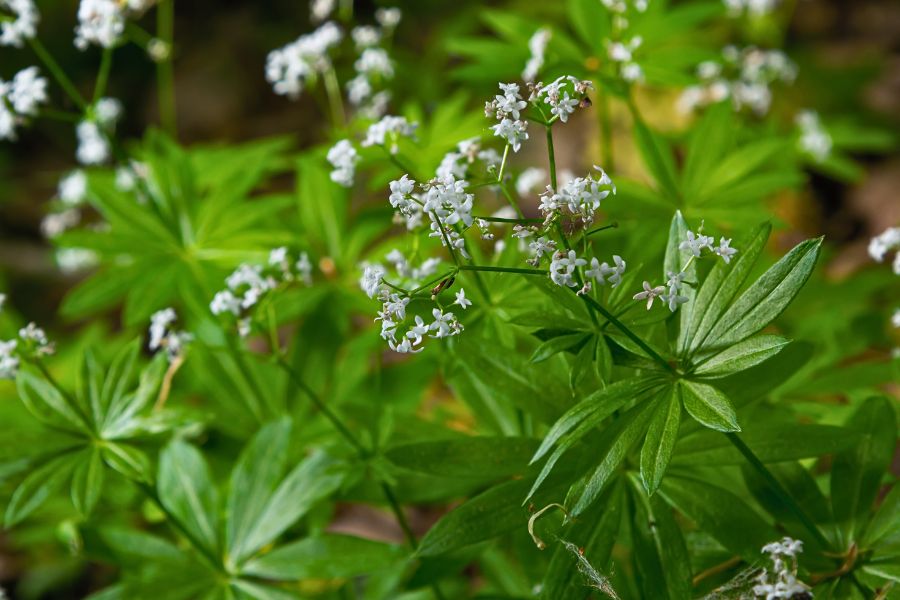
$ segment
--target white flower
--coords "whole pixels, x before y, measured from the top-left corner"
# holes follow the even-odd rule
[[[210,303],[210,310],[215,316],[229,312],[236,316],[240,315],[241,307],[241,301],[229,290],[223,290],[216,293],[213,299]]]
[[[361,289],[366,293],[368,297],[373,298],[382,287],[382,279],[386,273],[384,267],[378,264],[365,265],[362,276],[359,282]]]
[[[100,164],[108,160],[111,152],[110,145],[101,129],[95,121],[82,121],[77,126],[76,131],[78,142],[78,147],[76,153],[76,158],[81,164],[92,165]]]
[[[10,88],[7,97],[12,107],[13,111],[21,115],[35,115],[39,104],[46,103],[48,98],[46,90],[47,86],[47,80],[40,76],[38,67],[32,66],[17,72],[10,84]]]
[[[518,152],[522,142],[528,139],[528,134],[526,130],[527,124],[525,121],[515,120],[504,118],[501,122],[495,125],[491,126],[491,129],[497,137],[505,139],[507,143],[511,145],[514,152]]]
[[[83,170],[77,169],[65,175],[60,181],[58,185],[57,194],[60,200],[65,204],[74,206],[82,203],[87,198],[88,185],[87,176]]]
[[[375,19],[381,26],[387,29],[394,29],[400,22],[403,14],[399,8],[394,7],[392,8],[380,8],[375,11]]]
[[[722,0],[731,16],[741,16],[744,12],[757,17],[771,13],[778,3],[778,0]]]
[[[109,48],[115,46],[124,32],[125,26],[125,17],[120,3],[115,0],[81,0],[77,15],[79,23],[75,30],[75,46],[80,50],[84,50],[91,44]]]
[[[14,353],[17,347],[18,341],[15,339],[5,341],[0,341],[0,379],[15,379],[18,372],[19,364],[19,358]]]
[[[95,251],[85,248],[61,248],[55,252],[56,263],[62,273],[67,274],[71,274],[86,270],[96,266],[99,262],[99,258]]]
[[[50,239],[58,236],[79,223],[81,218],[81,214],[79,210],[73,208],[45,215],[41,222],[40,228],[44,237]]]
[[[663,286],[652,287],[650,283],[644,280],[643,285],[643,291],[638,293],[633,296],[633,300],[647,300],[647,310],[651,310],[654,299],[661,296],[666,292],[666,288]]]
[[[826,132],[822,126],[818,114],[814,111],[806,110],[800,112],[795,119],[801,133],[798,143],[800,150],[809,155],[817,161],[823,161],[829,156],[833,145],[831,136]]]
[[[392,78],[394,73],[392,61],[385,50],[381,48],[365,48],[354,66],[357,72],[368,77],[375,75],[387,78]]]
[[[574,278],[576,268],[587,264],[586,259],[577,258],[574,250],[569,250],[567,254],[563,252],[557,252],[551,261],[550,270],[550,277],[553,282],[560,286],[575,287],[577,284]]]
[[[569,214],[580,217],[585,224],[593,221],[595,213],[599,209],[601,201],[616,191],[615,185],[605,172],[600,167],[594,166],[601,174],[600,178],[596,180],[589,175],[584,178],[574,178],[567,182],[556,192],[548,186],[547,191],[542,194],[540,207],[545,216],[549,219],[555,213],[565,208]]]
[[[464,289],[461,288],[455,295],[455,300],[453,304],[458,305],[465,310],[467,307],[472,305],[471,301],[465,297]]]
[[[363,49],[375,46],[381,41],[381,32],[375,27],[367,25],[355,27],[351,32],[351,36],[357,49]]]
[[[1,312],[6,302],[7,298],[6,294],[2,293],[0,293],[0,310]]]
[[[889,251],[896,249],[900,249],[900,227],[891,227],[870,240],[868,247],[868,254],[877,262],[883,262],[886,255]]]
[[[714,253],[722,258],[726,264],[730,263],[731,257],[738,252],[738,250],[730,247],[731,239],[727,239],[723,237],[720,237],[719,246],[711,249]]]
[[[468,181],[448,179],[443,181],[436,180],[431,182],[430,186],[424,196],[424,210],[433,219],[438,218],[446,225],[452,226],[460,222],[466,227],[472,226],[473,221],[472,212],[474,201],[474,195],[466,192]]]
[[[598,258],[592,258],[590,264],[590,268],[584,272],[586,276],[594,279],[599,285],[603,285],[609,282],[611,287],[615,287],[620,283],[626,267],[625,261],[618,255],[613,255],[614,266],[610,267],[607,262],[599,263]]]
[[[379,145],[387,147],[391,154],[396,154],[399,149],[397,143],[400,137],[414,138],[418,123],[409,123],[405,117],[395,116],[389,116],[384,117],[379,121],[369,126],[366,136],[361,145],[364,147],[369,147],[375,145]]]
[[[531,54],[522,73],[522,79],[528,83],[533,83],[544,63],[545,57],[545,51],[551,37],[551,31],[547,28],[540,28],[533,34],[528,43],[529,49]]]
[[[767,555],[772,565],[772,570],[762,569],[755,579],[757,583],[752,590],[755,597],[770,600],[789,600],[801,595],[808,596],[810,588],[796,578],[798,568],[797,555],[802,552],[802,541],[785,537],[781,541],[768,544],[762,548],[762,552]]]
[[[410,328],[406,333],[406,337],[411,340],[414,346],[418,346],[422,342],[423,338],[431,329],[431,325],[426,325],[421,316],[415,314],[415,325]]]
[[[345,187],[351,187],[353,184],[356,164],[359,162],[360,158],[357,151],[353,145],[349,140],[345,139],[336,143],[328,152],[326,157],[328,161],[334,168],[330,175],[331,180]]]
[[[0,22],[0,46],[7,46],[22,47],[25,40],[31,39],[36,36],[37,28],[40,19],[38,11],[33,0],[0,0],[0,8],[12,13],[15,18]]]
[[[310,4],[310,18],[315,23],[321,22],[328,18],[334,10],[337,2],[336,0],[313,0]]]
[[[94,114],[97,120],[104,128],[111,129],[121,117],[123,110],[121,102],[114,98],[106,97],[98,100],[94,106]]]
[[[547,179],[547,174],[545,170],[537,167],[528,167],[521,173],[516,181],[516,190],[519,195],[524,197],[533,193],[543,188]]]
[[[413,203],[409,198],[413,191],[415,186],[416,181],[411,179],[405,174],[398,180],[391,181],[389,185],[391,193],[389,199],[391,206],[401,211],[405,211]]]
[[[700,234],[696,234],[691,231],[687,231],[686,234],[687,239],[679,244],[679,250],[689,251],[696,257],[700,256],[703,248],[712,249],[713,238],[711,237]]]
[[[306,252],[302,252],[294,266],[300,278],[307,286],[312,285],[312,270],[313,268],[307,253]]]
[[[355,106],[359,106],[364,102],[372,95],[373,91],[372,85],[367,77],[363,74],[359,74],[347,82],[346,86],[349,102]]]
[[[529,243],[528,247],[532,255],[532,259],[528,263],[537,266],[544,255],[552,255],[556,250],[556,242],[546,236],[542,236]]]
[[[524,109],[527,105],[520,95],[520,89],[518,84],[512,83],[507,84],[501,83],[498,85],[503,93],[495,96],[493,101],[489,103],[486,109],[486,113],[490,108],[490,112],[495,113],[498,120],[508,119],[517,120],[520,118],[520,111]]]
[[[343,35],[339,27],[333,21],[324,24],[312,33],[300,36],[295,41],[269,53],[266,64],[266,78],[273,86],[274,93],[294,99],[302,92],[308,80],[317,74],[322,73],[331,68],[331,62],[328,53],[330,49],[341,41]]]
[[[182,354],[185,347],[194,337],[185,331],[174,331],[170,326],[178,319],[175,311],[171,307],[156,312],[151,317],[151,324],[149,330],[149,338],[148,346],[151,351],[155,351],[161,348],[165,348],[170,362]]]
[[[568,115],[573,114],[579,103],[578,99],[570,98],[568,92],[564,92],[562,96],[556,104],[551,109],[551,114],[558,116],[561,122],[565,123],[568,119]]]
[[[644,74],[642,68],[636,63],[627,63],[622,66],[622,77],[625,81],[632,82],[640,82],[644,80]]]
[[[893,327],[898,328],[900,328],[900,308],[894,310],[894,312],[891,318],[891,322]]]
[[[430,330],[434,332],[432,337],[437,338],[442,338],[455,335],[462,331],[462,326],[456,318],[453,313],[444,313],[440,308],[433,308],[432,313],[435,320],[430,326]]]

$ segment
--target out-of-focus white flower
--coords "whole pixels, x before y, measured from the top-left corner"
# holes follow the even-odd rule
[[[516,190],[519,195],[524,197],[532,194],[544,188],[547,180],[547,174],[545,170],[537,167],[528,167],[521,173],[516,181]]]
[[[24,41],[34,38],[37,32],[37,28],[40,18],[39,13],[33,0],[0,0],[0,8],[12,13],[13,19],[0,22],[0,46],[6,46],[23,47]]]
[[[418,123],[409,123],[405,117],[388,115],[384,117],[379,121],[369,126],[366,136],[361,145],[365,147],[376,145],[384,146],[389,150],[391,154],[395,154],[399,151],[398,140],[402,137],[414,139]]]
[[[70,208],[59,212],[48,213],[41,221],[41,231],[45,238],[51,239],[60,235],[69,229],[76,226],[80,222],[81,214],[79,210],[75,208]]]
[[[58,185],[57,194],[61,202],[65,204],[74,206],[82,203],[87,198],[88,184],[87,176],[83,170],[77,169],[66,174],[60,181]]]
[[[772,12],[778,4],[778,0],[722,0],[731,16],[741,16],[745,13],[756,17],[763,16]]]
[[[896,328],[900,328],[900,308],[896,309],[895,309],[893,314],[892,315],[891,320],[892,326]]]
[[[319,23],[329,18],[332,13],[335,9],[337,1],[335,0],[312,0],[310,3],[310,18],[313,23]]]
[[[528,43],[529,49],[531,54],[522,73],[522,79],[528,83],[533,83],[537,77],[545,61],[545,54],[546,48],[551,38],[552,33],[550,29],[546,28],[540,28],[533,34]]]
[[[218,315],[226,313],[230,313],[237,316],[241,313],[241,300],[237,297],[229,290],[221,290],[215,294],[214,298],[210,303],[210,310],[214,315]]]
[[[353,145],[349,140],[345,139],[336,143],[327,153],[327,160],[334,168],[330,175],[331,180],[345,187],[350,187],[353,185],[356,165],[360,159],[357,151]]]
[[[47,80],[40,76],[38,67],[32,66],[17,72],[10,85],[7,98],[12,106],[13,111],[19,114],[32,116],[36,114],[39,105],[45,103],[48,99],[46,90],[47,86]]]
[[[95,267],[99,262],[99,256],[92,250],[84,248],[62,248],[57,251],[55,256],[57,265],[64,274],[71,274],[86,270]]]
[[[15,379],[18,372],[20,362],[18,356],[14,354],[18,344],[17,339],[13,339],[6,341],[0,340],[0,379]]]
[[[77,14],[78,24],[75,29],[75,46],[80,50],[84,50],[92,44],[107,48],[115,46],[124,32],[125,26],[125,17],[122,5],[115,0],[81,0]]]
[[[822,125],[818,115],[815,111],[807,110],[799,112],[794,122],[798,125],[800,132],[800,136],[798,143],[800,150],[809,155],[814,159],[821,162],[829,156],[833,145],[831,136],[825,130]]]
[[[80,163],[88,165],[95,165],[104,163],[109,159],[111,152],[110,145],[106,137],[106,135],[95,121],[86,120],[79,123],[76,128],[76,133],[78,140],[78,146],[76,152],[76,158]]]
[[[33,322],[29,322],[26,326],[20,329],[18,333],[20,340],[24,344],[22,350],[26,350],[38,356],[51,354],[55,351],[53,345],[49,340],[44,330],[40,328]]]
[[[373,26],[363,25],[354,28],[351,32],[351,36],[357,49],[363,49],[375,46],[381,41],[381,32]]]
[[[378,8],[375,13],[375,18],[378,23],[386,29],[392,29],[399,25],[402,18],[402,13],[400,9],[395,7],[389,8]]]
[[[285,95],[293,99],[299,96],[308,81],[315,76],[331,68],[331,61],[328,55],[329,50],[340,42],[343,35],[341,30],[333,21],[324,24],[312,33],[300,36],[295,41],[269,53],[266,64],[266,78],[271,83],[276,94]]]
[[[365,48],[359,58],[354,64],[356,71],[368,77],[377,76],[388,78],[393,77],[394,72],[393,67],[393,63],[385,50],[381,48]]]
[[[122,115],[123,109],[121,102],[114,98],[106,97],[98,100],[94,106],[94,114],[99,124],[108,129],[113,128]]]
[[[368,297],[372,298],[378,293],[382,286],[382,279],[387,272],[382,265],[376,264],[370,265],[364,265],[363,273],[359,281],[360,288],[366,293]]]
[[[151,317],[151,324],[149,330],[149,339],[148,346],[151,351],[165,349],[171,362],[182,355],[186,346],[193,338],[191,334],[184,331],[175,331],[171,326],[177,319],[177,315],[171,307],[156,312]]]
[[[633,82],[643,80],[643,71],[639,65],[635,62],[633,57],[634,53],[642,44],[643,41],[641,36],[636,36],[625,42],[609,42],[607,47],[609,58],[614,62],[619,64],[621,76],[627,81]]]
[[[894,273],[900,275],[900,227],[891,227],[869,241],[868,252],[873,259],[878,262],[883,262],[887,253],[893,250],[898,250],[892,266]]]

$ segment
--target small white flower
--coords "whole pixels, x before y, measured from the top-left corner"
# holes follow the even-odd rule
[[[712,249],[713,238],[702,234],[696,234],[691,231],[686,231],[686,237],[687,239],[679,244],[679,249],[691,252],[695,257],[700,257],[703,248]]]
[[[409,198],[413,191],[416,183],[415,180],[410,179],[408,175],[404,174],[399,180],[390,181],[389,187],[391,192],[389,198],[391,206],[401,211],[405,211],[413,203]]]
[[[382,287],[382,279],[386,273],[384,267],[378,264],[365,265],[363,273],[359,283],[363,291],[372,299]]]
[[[336,143],[328,152],[326,157],[328,161],[334,168],[330,175],[331,180],[345,187],[352,187],[355,173],[355,168],[360,159],[357,151],[353,145],[349,140],[345,139]]]
[[[365,48],[354,66],[357,72],[368,77],[377,76],[385,78],[392,78],[394,73],[393,64],[386,51],[381,48]]]
[[[544,64],[546,48],[550,40],[552,34],[550,29],[546,28],[539,28],[532,36],[529,40],[528,45],[531,54],[522,73],[522,80],[528,83],[533,83]]]
[[[112,128],[121,117],[123,110],[121,102],[114,98],[107,97],[99,99],[94,106],[94,114],[98,122],[104,127],[108,129]]]
[[[527,126],[527,122],[523,121],[504,118],[501,122],[495,125],[491,126],[491,129],[497,137],[505,139],[508,144],[510,144],[514,152],[518,152],[521,147],[521,143],[528,139]]]
[[[651,310],[654,299],[661,296],[666,292],[666,288],[663,286],[652,287],[650,283],[644,280],[643,285],[643,291],[638,293],[633,296],[633,300],[647,300],[647,310]]]
[[[375,46],[381,41],[381,33],[377,28],[367,25],[355,27],[351,32],[351,36],[357,49],[363,49]]]
[[[550,277],[553,282],[560,286],[575,287],[577,284],[574,278],[576,268],[587,264],[586,259],[577,258],[576,254],[574,250],[569,250],[567,254],[561,252],[557,252],[552,259],[550,267]]]
[[[99,258],[96,252],[92,250],[84,248],[61,248],[56,251],[55,256],[56,263],[62,273],[67,274],[71,274],[86,270],[96,266],[99,262]]]
[[[418,126],[418,123],[409,123],[405,117],[387,115],[379,121],[369,126],[365,138],[361,144],[364,147],[369,147],[375,145],[380,145],[385,147],[389,150],[391,154],[395,154],[399,151],[398,142],[399,138],[403,137],[413,139],[415,138],[415,132]]]
[[[39,105],[47,102],[48,98],[46,90],[47,86],[47,80],[40,76],[38,67],[32,66],[17,72],[10,84],[7,97],[12,107],[13,111],[21,115],[35,115]]]
[[[406,333],[406,337],[411,340],[413,346],[417,346],[421,344],[424,335],[427,335],[431,328],[431,326],[425,323],[421,316],[415,315],[414,322],[415,320],[415,325],[410,328]]]
[[[86,174],[83,170],[79,169],[70,172],[61,179],[58,185],[57,195],[62,203],[72,206],[80,204],[87,198],[88,182]]]
[[[394,29],[400,22],[402,17],[402,13],[400,9],[395,7],[389,8],[380,8],[375,11],[375,18],[378,23],[386,29]]]
[[[898,328],[900,328],[900,308],[894,310],[894,312],[891,318],[891,322],[893,327]]]
[[[266,63],[266,78],[271,83],[276,94],[285,95],[292,99],[297,98],[305,87],[307,82],[317,74],[325,72],[332,67],[328,52],[341,41],[343,34],[340,28],[333,22],[327,22],[311,33],[300,36],[295,41],[269,53]]]
[[[18,343],[16,339],[5,341],[0,341],[0,379],[15,379],[18,372],[20,362],[18,356],[14,354]]]
[[[210,310],[214,315],[218,315],[226,313],[230,313],[236,316],[240,315],[241,307],[241,301],[229,290],[223,290],[216,293],[210,304]]]
[[[870,240],[868,247],[868,254],[877,262],[883,262],[887,253],[895,249],[900,249],[900,227],[890,227],[880,234]]]
[[[39,13],[33,0],[0,0],[0,7],[12,13],[15,18],[0,22],[0,46],[7,46],[22,47],[25,40],[31,39],[36,36],[39,20]]]
[[[453,304],[458,305],[465,310],[467,307],[472,305],[472,302],[466,298],[465,294],[464,289],[461,288],[455,295],[455,300]]]
[[[723,237],[720,237],[719,247],[712,248],[714,253],[722,258],[726,264],[730,263],[731,257],[738,252],[738,250],[730,247],[731,239],[727,239]]]
[[[178,319],[175,311],[171,307],[156,312],[151,317],[151,324],[149,330],[149,338],[148,347],[152,352],[162,348],[166,350],[169,360],[173,360],[183,353],[185,347],[194,337],[187,332],[172,330],[171,325]]]
[[[78,143],[76,157],[79,162],[88,165],[96,165],[105,162],[109,159],[111,151],[109,143],[101,129],[95,121],[81,121],[76,128]]]
[[[75,46],[80,50],[85,50],[91,43],[105,48],[111,48],[116,45],[124,32],[125,26],[125,17],[120,3],[115,0],[81,0],[77,16],[79,23],[75,30]]]
[[[334,10],[338,0],[313,0],[310,4],[310,18],[315,23],[321,22],[328,18]]]
[[[433,308],[432,313],[435,320],[430,326],[430,330],[435,333],[431,337],[438,338],[442,338],[452,336],[457,334],[462,330],[462,326],[455,317],[453,313],[444,313],[440,308]]]
[[[528,167],[521,173],[516,181],[516,190],[519,195],[524,197],[543,189],[546,184],[547,178],[547,174],[545,170],[537,167]]]

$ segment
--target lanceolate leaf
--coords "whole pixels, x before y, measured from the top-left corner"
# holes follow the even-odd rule
[[[652,495],[659,486],[671,457],[677,441],[682,409],[681,401],[676,388],[672,386],[655,404],[654,413],[650,422],[641,452],[640,461],[641,478],[647,493]]]
[[[70,478],[75,467],[83,457],[80,452],[63,454],[52,459],[31,472],[16,489],[12,496],[6,509],[4,521],[5,527],[10,528],[24,519],[43,504],[50,496],[64,486],[66,481]]]
[[[406,469],[435,476],[486,479],[506,477],[524,473],[537,446],[536,440],[526,438],[504,437],[471,437],[467,436],[453,439],[418,442],[396,446],[386,451],[386,456],[393,464]]]
[[[690,315],[688,328],[682,327],[679,333],[678,347],[682,356],[694,353],[703,343],[712,328],[718,321],[742,286],[763,249],[771,231],[770,224],[762,224],[754,233],[730,264],[718,261],[704,280],[694,301],[683,305],[679,309]]]
[[[679,249],[680,243],[686,239],[686,234],[689,228],[680,211],[676,211],[670,225],[669,234],[664,261],[663,280],[667,281],[671,274],[677,274],[683,271],[686,282],[693,284],[697,282],[697,273],[696,260],[691,261],[691,252]],[[696,295],[696,285],[684,285],[678,294],[687,298],[687,305],[694,304]],[[680,323],[679,330],[688,328],[691,315],[688,311],[679,310],[678,318]],[[690,264],[686,270],[684,268],[690,260]]]
[[[36,373],[29,367],[24,367],[18,372],[17,383],[17,390],[22,401],[31,413],[37,418],[48,425],[68,430],[74,432],[88,432],[89,428],[85,417],[79,413],[77,406],[40,375]]]
[[[724,377],[750,368],[777,354],[789,341],[781,336],[764,334],[749,338],[701,361],[692,374],[712,378]]]
[[[893,535],[895,538],[900,529],[900,486],[895,483],[888,494],[882,501],[876,513],[867,527],[861,542],[866,546],[870,547],[876,544],[885,537]]]
[[[705,426],[722,432],[735,431],[740,431],[735,410],[726,396],[713,386],[695,381],[681,380],[677,385],[685,408],[692,417]]]
[[[230,557],[238,560],[243,554],[243,545],[252,528],[260,517],[283,474],[287,458],[287,453],[291,424],[289,420],[282,419],[264,427],[254,436],[245,448],[232,472],[227,503],[225,532],[227,549]]]
[[[103,489],[105,468],[100,449],[93,447],[80,454],[81,460],[74,471],[71,484],[71,495],[74,506],[79,513],[85,516],[90,514],[99,499]]]
[[[346,578],[368,574],[391,567],[395,569],[405,556],[405,552],[400,547],[356,537],[327,534],[320,536],[301,540],[282,547],[249,561],[241,571],[245,574],[266,579],[284,580]]]
[[[160,501],[168,512],[191,536],[194,542],[202,544],[208,551],[217,552],[218,542],[216,519],[218,502],[216,493],[207,465],[199,451],[191,445],[179,440],[174,440],[161,452],[157,485]]]
[[[799,292],[811,273],[815,265],[822,239],[818,238],[803,242],[795,247],[757,280],[724,312],[703,343],[704,348],[724,348],[742,341],[767,325],[783,311]]]

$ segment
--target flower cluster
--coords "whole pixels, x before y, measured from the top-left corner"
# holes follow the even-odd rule
[[[54,346],[48,339],[46,333],[32,321],[18,331],[18,337],[5,341],[0,340],[0,379],[14,379],[18,372],[21,358],[37,359],[54,353]],[[5,295],[0,294],[0,309],[5,301]]]
[[[900,227],[891,227],[870,240],[868,247],[868,254],[877,262],[883,262],[888,253],[895,250],[898,252],[895,255],[892,267],[895,274],[900,275]]]
[[[0,0],[0,8],[11,12],[14,18],[0,22],[0,46],[7,46],[22,47],[25,40],[35,38],[40,16],[33,0]]]
[[[698,66],[697,75],[703,83],[685,88],[678,102],[680,110],[686,112],[731,98],[735,111],[747,107],[758,116],[766,115],[772,102],[771,84],[777,81],[791,83],[796,78],[797,68],[780,50],[764,50],[753,47],[739,49],[733,46],[728,46],[723,51],[723,62],[706,61]],[[732,73],[730,80],[728,73]]]
[[[488,172],[492,172],[501,162],[501,156],[494,148],[483,148],[480,138],[471,138],[459,142],[455,151],[448,152],[442,160],[436,172],[436,177],[442,180],[455,179],[464,179],[468,174],[469,168],[478,161],[482,162]]]
[[[788,600],[809,593],[809,587],[797,579],[797,555],[802,552],[802,541],[786,537],[779,542],[775,542],[765,545],[762,549],[762,553],[767,554],[771,564],[771,570],[763,568],[756,578],[757,583],[753,588],[753,593],[755,597],[767,600]]]
[[[512,148],[514,152],[518,152],[522,142],[528,139],[527,122],[521,119],[521,112],[526,108],[527,102],[521,97],[519,85],[514,83],[505,84],[501,83],[499,86],[502,93],[495,95],[494,99],[485,104],[485,115],[489,117],[494,116],[498,122],[490,128],[496,136],[504,139]]]
[[[529,40],[528,45],[530,52],[530,56],[522,73],[522,79],[527,83],[533,83],[536,79],[540,71],[544,64],[546,49],[552,34],[550,29],[546,28],[539,28],[532,36]]]
[[[123,4],[114,0],[81,0],[77,14],[78,24],[75,29],[75,46],[80,50],[85,50],[92,44],[107,48],[112,48],[118,43],[125,29],[125,14]]]
[[[376,14],[376,19],[381,27],[367,25],[355,27],[350,33],[359,56],[353,65],[357,75],[346,83],[347,95],[351,104],[356,107],[362,115],[371,118],[379,118],[384,114],[391,94],[386,90],[374,92],[379,84],[394,77],[394,65],[386,49],[377,45],[390,36],[400,21],[402,14],[399,9],[380,9]]]
[[[778,0],[722,0],[731,16],[740,16],[746,14],[756,17],[764,16],[772,12],[778,4]]]
[[[365,139],[361,143],[362,147],[381,146],[388,150],[392,154],[396,154],[399,150],[398,142],[400,138],[404,138],[415,139],[415,135],[418,123],[410,123],[405,117],[388,115],[382,118],[368,127]]]
[[[266,65],[266,78],[271,83],[276,94],[285,95],[293,99],[297,98],[307,84],[321,74],[333,67],[328,52],[342,40],[343,34],[339,26],[332,22],[327,22],[311,33],[302,35],[293,42],[268,54]]]
[[[78,124],[76,128],[76,134],[78,141],[76,156],[78,162],[87,165],[94,165],[101,164],[109,160],[111,153],[111,147],[110,140],[116,124],[123,112],[121,104],[118,100],[111,98],[101,98],[89,111],[89,117]]]
[[[237,321],[239,333],[244,337],[250,333],[252,318],[245,313],[258,303],[268,292],[277,288],[280,284],[301,281],[307,286],[312,284],[312,265],[307,254],[303,251],[295,261],[290,255],[287,248],[281,247],[271,251],[266,265],[245,263],[238,266],[234,272],[226,278],[226,289],[217,292],[210,303],[210,310],[215,315],[231,314]]]
[[[815,160],[820,162],[826,159],[830,154],[832,147],[832,141],[831,137],[821,124],[818,114],[814,111],[806,110],[798,114],[795,121],[800,130],[800,136],[798,140],[798,146],[802,152],[809,155]]]
[[[632,82],[638,82],[643,80],[644,74],[642,68],[635,61],[633,56],[635,51],[642,45],[643,41],[641,36],[636,36],[625,42],[608,42],[607,47],[608,55],[610,59],[619,66],[621,76],[625,81]]]
[[[547,186],[546,190],[540,197],[540,208],[548,223],[555,216],[564,212],[572,216],[580,218],[584,224],[593,222],[596,211],[599,209],[601,201],[611,194],[616,194],[616,186],[603,169],[595,164],[594,169],[600,172],[599,178],[595,179],[590,175],[573,179],[564,184],[557,192],[551,186]]]
[[[613,33],[619,33],[625,30],[629,27],[628,12],[632,10],[638,13],[642,13],[646,11],[649,4],[649,0],[600,0],[600,2],[607,10],[613,14]]]
[[[538,83],[529,85],[530,92],[529,101],[536,102],[539,106],[542,102],[550,107],[551,121],[558,119],[564,123],[568,121],[568,117],[579,107],[590,106],[590,102],[586,95],[594,87],[590,80],[581,80],[571,76],[562,76],[548,84]]]
[[[27,117],[36,116],[39,105],[47,101],[47,81],[39,75],[38,68],[32,66],[17,72],[10,83],[0,79],[0,140],[16,140],[16,127],[24,122]]]
[[[702,223],[696,234],[692,231],[686,231],[686,239],[679,244],[679,250],[691,255],[679,272],[667,271],[665,285],[654,286],[647,281],[643,281],[643,289],[633,296],[633,300],[646,301],[647,310],[651,309],[655,299],[658,298],[664,302],[671,312],[675,312],[680,305],[688,301],[688,297],[680,294],[685,283],[684,278],[688,267],[693,260],[702,256],[704,250],[721,257],[726,264],[730,262],[732,256],[739,251],[731,247],[731,239],[720,237],[719,246],[714,245],[715,238],[702,234]]]
[[[165,309],[158,311],[151,316],[151,323],[149,329],[149,337],[148,348],[154,352],[161,349],[165,350],[170,361],[174,361],[182,355],[187,345],[194,337],[186,331],[176,331],[172,326],[178,318],[174,309],[170,307]]]
[[[355,174],[355,168],[360,159],[357,151],[353,145],[349,140],[344,139],[336,143],[327,153],[327,160],[334,168],[330,174],[331,180],[345,187],[352,187]]]

